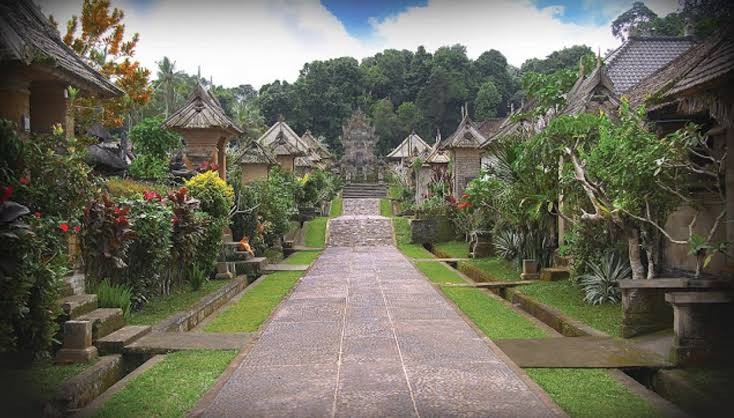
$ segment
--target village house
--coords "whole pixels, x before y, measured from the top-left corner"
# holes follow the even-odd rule
[[[275,155],[276,159],[283,170],[291,172],[295,172],[296,168],[296,159],[299,157],[305,157],[309,155],[309,148],[301,139],[290,127],[281,116],[257,141]],[[301,167],[310,166],[310,161],[300,160]]]

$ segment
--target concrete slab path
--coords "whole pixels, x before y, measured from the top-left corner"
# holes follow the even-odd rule
[[[404,256],[392,244],[392,230],[388,219],[376,216],[378,205],[374,199],[344,200],[344,216],[330,221],[329,245],[267,324],[259,339],[202,414],[209,417],[260,416],[319,417],[330,416],[471,416],[542,417],[557,415],[559,411],[537,387],[526,382],[504,356],[493,351],[487,341],[472,328]],[[386,220],[388,228],[363,229],[362,220]],[[372,246],[362,246],[366,239],[357,237],[366,233],[373,235]],[[334,246],[335,243],[353,243],[347,246]]]

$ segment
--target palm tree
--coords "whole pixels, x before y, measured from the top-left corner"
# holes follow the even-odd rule
[[[163,57],[163,59],[158,62],[157,83],[156,89],[160,88],[164,88],[165,98],[165,116],[167,117],[175,105],[175,89],[180,80],[181,76],[185,73],[181,71],[176,70],[175,65],[168,57]]]

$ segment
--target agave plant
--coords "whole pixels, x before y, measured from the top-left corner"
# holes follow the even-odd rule
[[[500,229],[495,235],[493,242],[497,255],[507,260],[514,260],[519,257],[522,250],[522,244],[520,235],[511,229],[507,228]]]
[[[627,279],[631,277],[631,270],[628,262],[619,257],[615,254],[611,254],[599,263],[587,263],[588,273],[580,276],[578,280],[585,294],[584,300],[588,303],[595,305],[605,303],[618,303],[621,299],[621,292],[618,286],[618,280]]]

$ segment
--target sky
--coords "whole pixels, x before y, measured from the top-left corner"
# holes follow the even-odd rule
[[[124,10],[127,36],[138,31],[140,38],[135,57],[155,75],[156,62],[167,56],[176,63],[177,68],[193,74],[201,67],[201,75],[227,87],[250,83],[257,88],[276,79],[294,82],[305,62],[347,56],[360,59],[388,48],[415,50],[421,44],[431,52],[442,46],[460,43],[466,46],[469,57],[473,59],[488,49],[500,50],[507,58],[509,63],[518,67],[528,58],[542,58],[556,50],[578,44],[585,44],[602,53],[619,45],[619,41],[612,37],[609,24],[618,15],[629,8],[634,0],[299,0],[111,0],[113,6]],[[35,0],[45,13],[55,16],[62,30],[71,15],[80,13],[82,0]],[[645,4],[661,16],[676,10],[677,0],[646,0]]]

